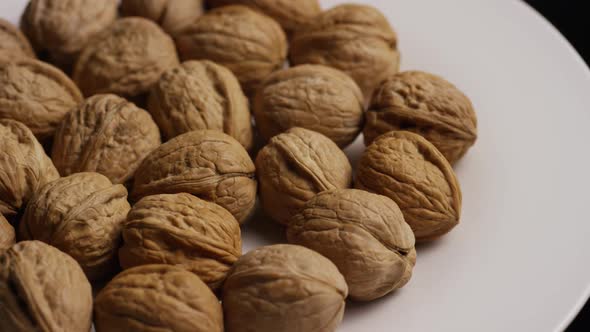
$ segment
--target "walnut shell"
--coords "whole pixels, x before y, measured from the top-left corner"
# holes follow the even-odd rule
[[[322,192],[308,201],[298,214],[291,219],[287,232],[288,242],[302,245],[318,252],[331,260],[344,276],[348,285],[351,298],[361,301],[369,301],[383,296],[403,286],[410,280],[415,262],[415,239],[411,229],[405,221],[399,207],[387,197],[353,189],[345,189]]]
[[[315,65],[303,65],[272,73],[258,90],[253,103],[253,108],[256,119],[256,125],[260,133],[266,140],[292,127],[300,127],[312,130],[323,134],[334,141],[339,147],[344,147],[353,142],[362,129],[364,113],[363,95],[356,83],[348,76],[342,72],[325,66]]]
[[[114,95],[95,95],[87,100],[67,115],[56,133],[53,145],[52,160],[62,176],[66,176],[78,172],[95,172],[105,175],[114,183],[124,183],[131,178],[141,162],[147,155],[161,144],[160,135],[158,128],[147,111],[141,109],[124,99]]]
[[[148,108],[166,138],[170,139],[184,133],[194,130],[209,129],[222,131],[236,139],[248,150],[252,147],[253,137],[250,110],[247,99],[244,95],[238,81],[231,71],[222,66],[206,61],[188,61],[164,73],[160,79],[152,88],[148,102]]]
[[[79,53],[90,41],[96,35],[116,20],[118,0],[103,0],[99,1],[93,0],[30,0],[21,18],[21,27],[30,40],[35,50],[43,54],[47,54],[51,62],[60,67],[68,69],[72,66]]]
[[[163,30],[172,35],[176,34],[184,29],[203,14],[203,5],[202,0],[122,0],[121,5],[122,14],[126,16],[140,16],[152,20],[162,27]]]
[[[408,132],[397,132],[393,131],[378,137],[366,150],[361,157],[357,171],[355,183],[355,187],[390,197],[398,204],[404,216],[406,222],[411,226],[417,240],[422,241],[434,239],[447,233],[459,223],[461,211],[461,191],[452,167],[440,152],[434,146],[421,136]]]
[[[15,231],[11,224],[6,220],[4,216],[0,214],[0,252],[9,248],[16,243]]]
[[[287,49],[286,37],[279,24],[274,20],[247,7],[235,5],[217,8],[203,15],[175,38],[179,53],[183,60],[202,59],[210,60],[225,66],[231,70],[238,78],[246,95],[251,96],[266,77],[283,66],[286,59]]]
[[[24,239],[39,240],[54,246],[76,259],[90,280],[94,281],[109,276],[117,267],[116,255],[120,242],[122,224],[125,220],[130,207],[127,201],[127,191],[123,185],[114,185],[105,177],[97,173],[77,173],[47,184],[34,194],[29,203],[20,224],[19,235]]]
[[[34,58],[36,57],[32,47],[26,37],[22,34],[20,30],[9,22],[1,18],[0,19],[0,55],[4,55],[11,58],[29,57]]]
[[[0,331],[29,332],[33,331],[48,332],[66,331],[77,332],[88,332],[91,326],[92,314],[92,292],[91,287],[80,266],[69,256],[53,247],[38,241],[23,241],[0,253],[0,306]]]
[[[7,62],[0,62],[0,119],[5,118],[19,121],[28,126],[39,140],[46,140],[52,137],[57,127],[67,113],[82,101],[82,95],[74,83],[60,70],[48,64],[32,59],[22,58]]]
[[[227,210],[216,204],[205,201],[189,194],[181,193],[171,195],[165,194],[145,197],[133,206],[123,227],[123,234],[124,244],[119,251],[119,255],[121,266],[126,269],[135,266],[149,264],[164,264],[179,265],[200,277],[210,288],[215,289],[219,287],[225,278],[230,268],[241,255],[241,237],[240,226],[236,220]]]
[[[340,150],[336,144],[321,134],[303,128],[294,128],[272,138],[269,144],[260,151],[256,159],[257,178],[260,184],[260,192],[262,205],[266,213],[278,222],[287,225],[291,216],[297,212],[310,199],[316,194],[323,191],[335,189],[342,189],[350,187],[352,180],[352,168],[345,154]]]
[[[93,39],[91,43],[82,51],[74,68],[73,78],[85,95],[89,96],[100,93],[113,93],[126,97],[137,97],[148,92],[151,86],[158,81],[163,72],[178,65],[178,59],[173,41],[158,25],[146,19],[135,17],[128,17],[117,21]]]
[[[192,194],[202,199],[216,203],[227,209],[239,222],[243,223],[253,210],[256,199],[256,190],[255,167],[246,150],[232,137],[221,132],[209,130],[198,130],[181,135],[163,144],[146,158],[136,172],[132,196],[134,200],[150,195],[167,193],[171,194],[184,192]]]
[[[9,216],[18,214],[25,206],[35,191],[46,184],[59,178],[59,174],[42,147],[28,127],[19,122],[0,118],[0,213]]]
[[[323,12],[296,31],[291,41],[290,50],[290,58],[291,64],[297,65],[306,63],[327,65],[342,70],[353,78],[361,88],[366,99],[370,98],[372,92],[381,81],[399,70],[399,54],[397,48],[397,35],[381,12],[371,6],[350,4],[344,4]]]
[[[223,287],[223,306],[227,332],[242,331],[271,332],[277,331],[286,332],[328,332],[336,330],[342,319],[348,290],[343,277],[334,264],[320,254],[300,246],[280,244],[258,248],[242,256],[234,266]]]
[[[223,332],[223,316],[221,306],[217,298],[205,284],[195,275],[181,268],[169,265],[144,265],[127,270],[116,276],[97,296],[94,304],[95,310],[95,326],[97,332],[164,331],[187,332]]]
[[[477,118],[470,100],[456,87],[439,76],[417,71],[406,71],[393,76],[382,82],[375,92],[369,110],[366,114],[366,125],[364,129],[365,142],[368,146],[377,136],[393,130],[404,130],[413,132],[421,135],[435,145],[451,164],[460,159],[475,142],[477,137]]]

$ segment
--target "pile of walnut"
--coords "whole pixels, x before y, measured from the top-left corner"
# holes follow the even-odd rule
[[[447,233],[460,222],[461,191],[452,167],[477,140],[476,117],[471,102],[459,89],[439,76],[419,71],[399,72],[400,56],[397,36],[382,12],[365,5],[342,5],[323,11],[315,0],[164,0],[59,0],[30,0],[18,28],[0,19],[0,331],[88,331],[93,322],[97,331],[335,331],[343,318],[346,300],[369,301],[382,297],[409,283],[416,260],[415,242],[431,241]],[[265,213],[283,226],[288,243],[262,247],[242,255],[241,224],[248,222],[257,206],[257,196]],[[363,133],[366,148],[354,170],[343,150]]]

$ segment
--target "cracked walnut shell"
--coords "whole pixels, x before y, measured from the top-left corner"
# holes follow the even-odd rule
[[[224,285],[222,300],[227,332],[247,331],[268,332],[280,331],[285,332],[326,332],[335,331],[342,319],[348,290],[343,277],[334,264],[320,254],[300,246],[280,244],[258,248],[241,257],[234,266]]]
[[[411,226],[417,240],[422,241],[435,239],[447,233],[459,223],[461,211],[461,193],[459,185],[452,167],[442,154],[434,146],[421,136],[408,132],[401,131],[397,132],[393,131],[379,137],[366,149],[361,158],[358,166],[355,183],[357,188],[373,192],[390,197],[397,203],[401,210],[407,223]]]
[[[202,0],[122,0],[121,5],[121,11],[124,16],[140,16],[152,20],[162,27],[163,30],[172,35],[176,34],[184,29],[200,16],[203,12],[203,5]]]
[[[8,222],[2,214],[0,214],[0,252],[9,248],[16,243],[15,231],[11,224]]]
[[[87,332],[91,329],[92,311],[92,292],[91,287],[82,270],[75,260],[66,254],[53,247],[38,241],[22,241],[0,254],[0,331],[29,332],[33,331],[46,332],[68,331],[75,332]]]
[[[1,18],[0,19],[0,56],[6,56],[10,58],[14,57],[18,58],[27,57],[35,58],[35,54],[27,38],[22,34],[20,30],[9,22]]]

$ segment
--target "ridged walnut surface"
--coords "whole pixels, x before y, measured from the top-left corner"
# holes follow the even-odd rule
[[[320,193],[306,203],[302,210],[291,219],[287,232],[289,242],[305,246],[320,253],[334,262],[346,280],[351,298],[362,301],[369,301],[383,296],[405,285],[411,277],[416,255],[414,247],[415,240],[411,229],[405,221],[398,206],[390,198],[354,189],[346,189]]]
[[[28,57],[35,58],[35,54],[27,38],[22,34],[20,30],[9,22],[1,18],[0,19],[0,57],[4,56],[11,57]]]
[[[50,183],[37,191],[29,203],[20,224],[19,233],[22,239],[39,240],[56,247],[76,259],[90,280],[99,280],[110,275],[116,269],[117,263],[116,256],[120,243],[122,225],[130,208],[127,198],[127,191],[123,185],[114,185],[105,177],[97,173],[77,173]]]
[[[387,196],[394,200],[399,206],[407,223],[411,226],[418,241],[422,241],[434,239],[448,232],[459,223],[461,211],[461,193],[458,181],[451,166],[442,154],[430,143],[419,135],[404,131],[387,133],[377,138],[362,155],[357,171],[355,182],[357,188],[366,190]]]
[[[256,94],[253,105],[257,129],[266,140],[293,127],[300,127],[312,130],[323,134],[331,139],[341,147],[347,146],[355,140],[362,128],[364,115],[363,96],[361,90],[352,79],[341,71],[329,67],[317,65],[302,65],[273,73],[261,86]]]
[[[290,51],[290,60],[293,65],[303,64],[307,63],[328,65],[341,70],[350,75],[359,85],[367,100],[371,97],[371,93],[381,81],[399,70],[399,54],[397,48],[397,37],[386,18],[375,8],[363,5],[344,4],[323,12],[307,24],[298,29],[291,40]]]
[[[202,200],[188,193],[147,196],[134,205],[130,212],[124,225],[123,232],[124,244],[119,251],[120,264],[124,269],[139,265],[152,264],[165,264],[178,265],[196,274],[212,289],[218,288],[224,280],[230,268],[241,255],[241,245],[240,226],[234,217],[226,210],[219,205]]]
[[[342,320],[348,290],[343,277],[335,266],[326,258],[315,252],[300,246],[280,244],[258,248],[241,257],[235,265],[224,285],[222,298],[227,332],[255,331],[260,332],[297,332],[301,331],[312,332],[334,332]]]
[[[246,95],[251,96],[266,77],[283,66],[286,58],[287,50],[287,43],[285,34],[278,23],[269,17],[247,7],[235,5],[217,8],[202,16],[175,38],[179,53],[183,60],[210,60],[225,66],[231,70],[238,78]]]
[[[122,0],[121,5],[121,11],[124,16],[140,16],[152,20],[162,27],[164,31],[172,35],[176,34],[184,29],[200,16],[203,12],[203,0]]]
[[[73,74],[73,78],[85,95],[89,96],[100,93],[112,93],[127,97],[136,97],[148,92],[149,88],[158,81],[163,72],[178,65],[178,59],[172,39],[157,25],[149,20],[136,17],[131,17],[118,20],[97,36],[92,41],[81,53],[75,66]]]
[[[262,205],[266,213],[280,223],[287,225],[291,216],[295,214],[310,199],[316,194],[323,191],[334,189],[342,189],[350,187],[352,180],[352,168],[346,156],[333,141],[318,133],[300,128],[294,128],[272,138],[269,144],[260,151],[256,159],[257,178],[259,182]]]
[[[249,216],[254,207],[256,196],[255,166],[247,152],[237,141],[230,136],[217,131],[207,130],[200,130],[187,133],[179,136],[162,145],[148,156],[137,170],[132,195],[135,200],[149,195],[186,192],[194,195],[202,199],[216,203],[225,208],[241,223]]]
[[[47,183],[57,179],[59,175],[53,164],[31,131],[23,124],[17,121],[0,119],[0,214],[10,216],[18,214],[24,207],[34,193]]]
[[[6,220],[4,216],[0,214],[0,252],[11,247],[15,242],[16,238],[15,235],[15,231],[11,224]]]
[[[159,130],[148,112],[115,95],[96,95],[89,98],[77,108],[68,114],[57,131],[53,143],[52,160],[62,176],[66,176],[78,172],[95,172],[105,175],[114,183],[124,183],[131,178],[139,165],[146,156],[161,144]]]
[[[217,298],[205,284],[194,274],[178,267],[167,265],[146,265],[127,270],[116,276],[97,296],[94,305],[96,332],[168,331],[183,332],[223,332],[223,318],[221,306]]]
[[[13,246],[8,250],[0,253],[0,331],[21,332],[59,332],[63,331],[74,332],[88,332],[91,326],[92,314],[92,291],[89,283],[80,267],[74,259],[53,247],[38,241],[23,241]]]
[[[231,71],[224,67],[209,61],[188,61],[175,68],[168,70],[152,88],[148,102],[148,109],[161,129],[164,136],[169,139],[193,130],[204,129],[219,130],[235,138],[248,150],[252,147],[253,137],[250,110],[247,99],[244,95],[238,81]]]
[[[477,118],[473,107],[469,99],[459,90],[455,86],[438,76],[423,72],[415,71],[409,71],[400,73],[385,80],[375,91],[369,110],[366,114],[366,124],[364,130],[365,144],[369,144],[378,136],[392,130],[406,130],[422,135],[437,147],[451,164],[460,159],[475,142],[477,137]]]

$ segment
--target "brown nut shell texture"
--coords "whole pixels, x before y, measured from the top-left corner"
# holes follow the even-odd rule
[[[81,266],[90,280],[98,280],[110,275],[117,267],[116,255],[120,244],[121,231],[122,225],[130,208],[125,187],[121,185],[114,185],[105,177],[97,173],[77,173],[52,182],[40,189],[33,197],[29,203],[20,224],[19,233],[22,239],[39,240],[54,246],[73,257]]]
[[[418,241],[422,241],[434,239],[448,232],[459,223],[462,197],[460,187],[452,167],[441,153],[434,146],[421,136],[409,132],[399,131],[393,131],[378,137],[366,150],[362,156],[357,169],[355,184],[357,188],[373,192],[390,197],[398,204],[407,223],[411,226]]]
[[[305,204],[303,208],[290,222],[287,232],[287,237],[290,243],[302,245],[318,252],[331,260],[344,276],[348,285],[351,298],[361,301],[369,301],[383,296],[403,286],[410,280],[415,262],[415,240],[411,229],[405,221],[399,208],[390,198],[354,189],[346,189],[323,192],[317,195]]]
[[[37,331],[42,332],[57,332],[61,331],[82,332],[88,332],[91,327],[93,300],[91,286],[80,267],[71,257],[55,248],[39,241],[22,241],[0,254],[0,331],[21,332]]]
[[[406,71],[393,76],[382,82],[375,92],[369,109],[366,115],[366,125],[364,129],[364,136],[367,146],[378,136],[392,130],[401,130],[410,131],[421,135],[435,145],[451,164],[460,159],[475,142],[477,137],[477,118],[471,102],[459,89],[439,76],[419,71]]]
[[[96,332],[160,331],[191,332],[223,332],[223,316],[221,306],[217,298],[207,286],[194,274],[181,268],[169,265],[145,265],[126,270],[118,275],[97,295],[94,305]]]
[[[318,132],[328,137],[341,147],[345,147],[354,141],[362,129],[364,113],[363,96],[361,90],[352,79],[341,71],[329,67],[317,65],[303,65],[276,72],[270,75],[257,92],[253,104],[257,127],[262,135],[266,140],[293,127],[301,127]]]
[[[287,43],[285,34],[278,23],[269,17],[244,6],[235,5],[217,8],[202,16],[186,29],[175,37],[180,56],[184,60],[210,60],[229,68],[238,78],[246,95],[251,96],[263,80],[270,74],[283,66],[286,59],[287,49]]]
[[[345,154],[340,150],[336,144],[321,134],[301,128],[294,128],[272,138],[269,144],[260,151],[256,159],[257,178],[259,182],[262,205],[266,213],[270,215],[274,220],[286,225],[291,217],[310,199],[316,194],[323,191],[335,189],[342,189],[350,187],[352,180],[352,168]]]
[[[0,251],[7,249],[14,245],[16,241],[15,231],[11,224],[6,220],[4,216],[0,214]]]
[[[0,214],[9,216],[18,214],[24,207],[34,193],[47,183],[59,178],[59,174],[44,150],[31,131],[23,124],[17,121],[0,119]]]
[[[78,172],[95,172],[105,175],[114,183],[124,183],[131,178],[141,162],[147,155],[161,144],[159,129],[148,112],[115,95],[95,95],[87,100],[67,115],[56,133],[53,143],[52,160],[62,176],[66,176]]]
[[[164,136],[169,139],[193,130],[208,129],[221,131],[233,137],[248,150],[252,147],[253,137],[251,118],[248,101],[243,93],[238,81],[231,71],[210,61],[188,61],[164,73],[160,79],[152,88],[148,102],[148,109],[161,129]]]
[[[179,136],[163,144],[146,158],[136,172],[132,197],[136,199],[155,194],[169,194],[185,192],[220,205],[226,209],[241,223],[249,216],[254,207],[257,187],[255,176],[255,166],[247,152],[237,141],[230,136],[217,131],[207,130],[199,130],[190,132]]]
[[[381,81],[399,70],[399,54],[397,48],[397,35],[381,12],[371,6],[351,4],[344,4],[323,12],[307,24],[298,29],[291,40],[290,51],[290,59],[292,64],[297,65],[306,63],[327,65],[342,70],[353,78],[361,88],[367,100],[371,97],[371,93]]]
[[[154,264],[165,264],[178,265],[196,274],[212,289],[218,288],[225,278],[230,268],[241,255],[241,244],[240,227],[237,221],[227,210],[216,204],[202,200],[192,195],[182,193],[147,196],[134,205],[129,213],[123,229],[124,244],[119,251],[120,264],[124,269],[139,265]]]
[[[28,57],[35,58],[35,54],[27,38],[22,34],[20,30],[9,22],[1,18],[0,19],[0,56],[5,56],[9,58],[13,58]]]
[[[140,16],[152,20],[162,27],[163,30],[172,35],[176,34],[184,29],[200,16],[203,12],[203,5],[202,0],[122,0],[121,5],[122,14],[126,16]]]
[[[258,248],[241,257],[235,265],[224,285],[222,299],[227,332],[253,331],[262,332],[297,332],[301,331],[312,332],[334,332],[342,320],[348,289],[343,277],[334,264],[320,254],[300,246],[280,244]]]
[[[90,44],[82,51],[74,68],[73,78],[85,95],[89,96],[100,93],[112,93],[127,97],[136,97],[148,92],[149,88],[158,81],[163,72],[178,65],[178,59],[173,41],[158,25],[146,19],[135,17],[119,19],[107,29],[94,38]]]
[[[0,61],[0,118],[17,120],[28,126],[38,139],[45,140],[52,137],[57,127],[67,113],[82,101],[82,95],[74,83],[60,70],[48,64],[35,60],[24,58],[6,62]]]

